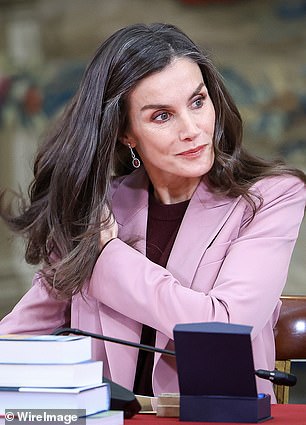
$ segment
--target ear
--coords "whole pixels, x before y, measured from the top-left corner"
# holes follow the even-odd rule
[[[130,133],[127,132],[120,137],[119,136],[119,141],[126,146],[130,145],[133,149],[136,145],[136,141],[135,140]]]

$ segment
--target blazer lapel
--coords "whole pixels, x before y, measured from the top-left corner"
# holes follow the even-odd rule
[[[211,193],[204,179],[203,179],[199,185],[190,201],[175,241],[167,264],[167,268],[178,280],[183,285],[187,287],[191,286],[195,272],[206,250],[212,243],[226,222],[229,216],[240,198],[229,198]]]
[[[145,254],[146,252],[146,236],[148,209],[148,192],[149,180],[143,168],[141,167],[125,178],[121,185],[115,193],[112,202],[113,209],[119,229],[119,238],[124,241],[133,242],[136,249]]]

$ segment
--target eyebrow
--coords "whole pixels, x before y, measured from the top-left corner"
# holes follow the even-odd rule
[[[149,105],[144,105],[141,109],[141,111],[144,111],[150,109],[166,109],[170,108],[170,105],[164,104],[147,104]],[[201,90],[204,86],[204,84],[202,81],[197,87],[189,98],[188,100],[190,100],[195,96],[199,94]]]

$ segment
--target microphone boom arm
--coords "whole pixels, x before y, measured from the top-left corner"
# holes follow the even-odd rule
[[[147,351],[152,352],[156,352],[167,355],[172,356],[176,356],[175,351],[168,350],[166,349],[162,349],[143,344],[136,343],[129,341],[119,339],[93,333],[86,331],[82,331],[78,329],[70,328],[59,328],[52,333],[52,335],[60,335],[66,333],[71,333],[77,335],[89,336],[93,338],[102,340],[119,344],[129,346]]]
[[[74,328],[70,328],[66,327],[64,328],[59,328],[54,331],[51,335],[59,335],[67,333],[78,335],[86,336],[101,340],[119,344],[136,348],[151,352],[155,352],[170,356],[174,356],[176,355],[175,351],[153,347],[148,345],[142,344],[101,335],[86,331],[84,331]],[[260,369],[254,371],[255,375],[262,379],[269,380],[275,384],[280,385],[289,386],[293,386],[297,383],[297,379],[295,375],[282,372],[276,370],[270,371]]]

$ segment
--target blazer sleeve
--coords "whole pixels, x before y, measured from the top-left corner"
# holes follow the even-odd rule
[[[0,324],[0,334],[6,334],[10,333],[19,334],[49,334],[59,327],[69,325],[70,321],[70,302],[59,300],[47,290],[40,275],[37,273],[34,277],[32,286],[26,294],[21,299],[9,314],[3,318]]]
[[[173,326],[178,323],[217,321],[245,324],[253,326],[252,336],[255,337],[263,328],[273,314],[286,281],[290,260],[304,212],[306,193],[304,183],[293,177],[263,179],[258,185],[264,202],[249,225],[235,224],[240,227],[237,238],[232,241],[217,278],[211,285],[211,290],[207,293],[196,291],[181,285],[170,272],[148,260],[145,256],[118,239],[111,241],[101,253],[94,268],[88,289],[90,294],[104,304],[127,317],[155,328],[172,339]],[[250,212],[246,204],[245,209],[246,219]]]

